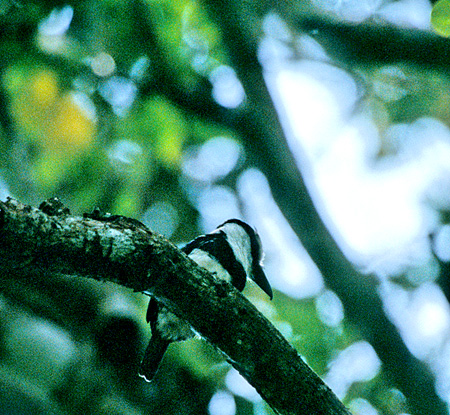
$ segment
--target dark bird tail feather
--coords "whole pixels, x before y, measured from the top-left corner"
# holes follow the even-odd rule
[[[170,343],[170,341],[163,339],[155,329],[150,340],[141,363],[139,371],[139,375],[143,378],[149,383],[154,377],[159,367],[165,353]]]

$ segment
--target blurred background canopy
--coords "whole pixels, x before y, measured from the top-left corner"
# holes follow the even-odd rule
[[[450,86],[449,67],[450,1],[406,0],[211,1],[203,0],[82,0],[77,2],[0,0],[0,199],[10,196],[35,206],[55,195],[77,216],[98,206],[100,210],[135,218],[180,245],[232,218],[242,218],[257,228],[266,251],[265,271],[276,293],[272,302],[250,283],[244,293],[264,313],[355,415],[447,414],[450,397]],[[61,276],[46,276],[33,281],[19,274],[0,277],[0,413],[11,414],[162,414],[261,415],[273,413],[254,390],[211,345],[197,338],[171,347],[153,384],[137,378],[137,367],[151,332],[144,319],[148,298],[115,285]]]

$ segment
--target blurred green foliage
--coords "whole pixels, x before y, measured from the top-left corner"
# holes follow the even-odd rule
[[[196,107],[205,107],[205,117],[195,116],[179,92],[211,98],[210,76],[213,70],[232,61],[225,48],[220,30],[211,20],[200,2],[189,0],[96,1],[84,0],[69,5],[59,1],[26,2],[3,0],[0,5],[0,174],[5,192],[27,203],[37,205],[46,198],[58,195],[77,215],[99,206],[103,210],[140,219],[153,206],[162,201],[173,208],[178,219],[170,217],[174,230],[170,237],[175,242],[185,242],[198,234],[201,217],[193,195],[199,190],[218,183],[235,190],[237,174],[250,166],[249,156],[243,153],[235,169],[224,177],[210,182],[193,179],[184,173],[183,166],[189,150],[219,136],[242,141],[238,133],[208,117],[211,101],[195,102]],[[30,403],[21,413],[36,407],[33,413],[103,414],[195,414],[208,413],[208,403],[215,392],[227,388],[225,379],[228,369],[219,353],[203,342],[195,340],[172,347],[154,384],[148,385],[136,377],[137,365],[150,331],[144,321],[146,301],[143,295],[121,291],[118,287],[73,279],[26,281],[15,275],[2,279],[1,312],[0,379],[16,407],[26,397]],[[407,122],[423,114],[449,120],[447,76],[405,64],[353,68],[362,78],[367,92],[364,99],[381,131],[393,122]],[[361,338],[358,328],[349,326],[345,319],[332,328],[320,319],[314,299],[298,300],[278,293],[271,304],[249,289],[249,296],[268,316],[320,375],[324,375],[339,352]],[[403,397],[381,373],[372,380],[352,385],[346,399],[365,397],[386,414],[405,412]],[[441,0],[435,7],[432,21],[437,30],[446,35],[448,1]],[[254,414],[254,405],[236,394],[237,414]],[[37,353],[43,366],[35,369],[27,353]],[[0,392],[0,411],[10,404],[6,396]],[[16,328],[18,322],[31,321],[22,331]],[[56,372],[59,377],[45,383]],[[11,343],[13,336],[23,342]]]

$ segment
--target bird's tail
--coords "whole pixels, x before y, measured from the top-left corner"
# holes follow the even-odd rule
[[[170,343],[171,342],[167,340],[162,338],[160,334],[155,330],[150,340],[141,363],[139,371],[139,376],[143,378],[149,383],[154,377],[157,371],[165,353]]]

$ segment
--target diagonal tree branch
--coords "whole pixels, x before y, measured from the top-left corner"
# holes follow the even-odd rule
[[[348,411],[332,392],[302,360],[296,351],[252,304],[229,284],[217,280],[205,270],[199,267],[172,244],[162,237],[153,233],[137,221],[116,215],[101,215],[97,212],[86,218],[72,216],[56,199],[43,203],[39,210],[10,199],[5,203],[0,201],[0,274],[11,272],[59,274],[65,274],[115,282],[136,291],[148,291],[168,308],[189,322],[196,331],[225,354],[228,360],[256,389],[272,408],[279,414],[349,415]]]

